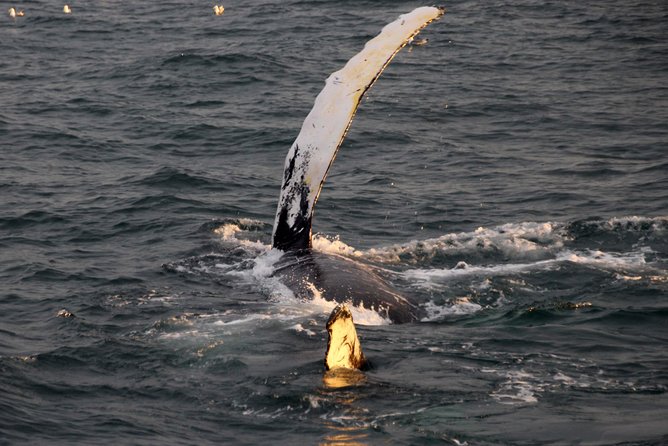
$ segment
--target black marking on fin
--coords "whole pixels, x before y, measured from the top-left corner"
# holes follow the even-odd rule
[[[294,172],[296,159],[299,151],[299,146],[295,144],[294,154],[292,158],[291,158],[287,169],[285,170],[284,175],[283,186],[287,185],[292,177]]]
[[[300,209],[298,214],[295,218],[295,222],[291,227],[288,223],[288,206],[283,207],[280,211],[277,225],[274,232],[272,247],[285,251],[293,251],[310,249],[311,245],[311,231],[312,215],[309,215],[308,208],[308,201],[309,189],[306,185],[302,184],[298,190],[291,193],[300,195]]]

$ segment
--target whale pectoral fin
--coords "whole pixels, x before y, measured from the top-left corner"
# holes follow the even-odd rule
[[[326,325],[329,337],[327,349],[325,357],[325,366],[326,370],[330,370],[338,368],[353,369],[362,369],[366,364],[366,360],[362,351],[353,320],[352,314],[345,304],[339,304],[332,312]]]
[[[403,47],[423,28],[443,15],[444,9],[435,7],[421,7],[401,16],[393,22],[385,26],[379,35],[367,42],[363,50],[350,59],[342,69],[329,75],[325,86],[318,96],[286,158],[283,180],[273,231],[273,246],[284,251],[310,248],[311,225],[314,208],[329,169],[347,133],[362,98],[396,54]]]

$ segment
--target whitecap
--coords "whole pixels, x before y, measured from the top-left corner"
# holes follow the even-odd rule
[[[414,240],[405,244],[398,244],[387,247],[373,248],[359,252],[358,256],[377,262],[389,263],[414,262],[428,260],[439,254],[457,255],[462,256],[467,254],[488,252],[501,253],[508,258],[543,258],[557,250],[563,248],[564,244],[569,238],[563,224],[551,222],[525,222],[523,223],[511,223],[489,228],[479,227],[475,231],[447,234],[437,238],[422,240]]]
[[[462,298],[458,298],[449,304],[445,305],[438,305],[431,301],[426,303],[422,306],[427,315],[420,320],[424,322],[433,322],[441,320],[451,316],[458,316],[474,314],[482,310],[482,306],[474,302],[471,302],[469,298],[464,297]]]
[[[542,392],[544,387],[535,376],[530,373],[523,370],[516,370],[504,371],[488,368],[483,368],[480,372],[487,373],[491,373],[502,376],[505,380],[501,383],[497,389],[489,394],[493,399],[502,404],[514,405],[523,404],[534,404],[538,402],[538,394]]]
[[[645,253],[646,250],[640,249],[641,250],[624,253],[605,252],[600,250],[595,250],[573,251],[567,250],[560,253],[557,258],[557,261],[574,263],[595,266],[616,271],[625,270],[637,270],[646,266]]]
[[[290,329],[293,330],[298,333],[303,333],[310,337],[313,337],[317,334],[312,330],[304,327],[301,323],[298,323],[290,327]]]
[[[473,266],[467,265],[463,267],[459,264],[453,268],[437,269],[412,269],[404,271],[400,274],[415,285],[425,288],[431,288],[434,282],[446,281],[469,276],[499,276],[512,274],[537,269],[547,269],[561,261],[558,259],[551,259],[530,263],[497,265],[487,266]]]
[[[340,240],[340,236],[331,237],[320,234],[315,234],[312,240],[312,248],[317,251],[325,253],[342,255],[350,257],[361,257],[365,254],[361,251],[360,251]]]
[[[625,273],[632,271],[641,272],[649,269],[645,257],[648,249],[640,247],[638,250],[624,253],[607,252],[600,250],[565,250],[555,253],[555,258],[528,263],[516,263],[480,266],[474,266],[460,262],[453,268],[418,268],[406,270],[398,274],[407,280],[415,287],[430,290],[438,290],[442,288],[442,284],[465,277],[474,276],[490,277],[510,275],[538,270],[543,271],[553,269],[565,263],[571,263],[594,267],[599,269],[619,272],[616,277],[622,280],[640,280],[642,276],[635,275],[631,276]],[[657,272],[657,269],[649,268],[652,272]],[[481,286],[488,282],[483,281]]]
[[[262,242],[259,240],[251,240],[237,236],[250,230],[256,230],[264,227],[264,223],[258,220],[246,219],[239,219],[238,221],[225,223],[213,230],[213,233],[219,236],[224,241],[249,250],[253,252],[262,252],[270,250],[271,246]]]

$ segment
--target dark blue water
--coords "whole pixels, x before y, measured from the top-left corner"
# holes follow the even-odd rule
[[[16,3],[26,14],[14,21],[2,12],[0,31],[0,444],[483,444],[664,444],[668,442],[668,45],[666,1],[518,2],[452,1],[445,16],[422,33],[429,44],[404,48],[365,99],[322,193],[315,220],[316,248],[378,266],[402,293],[423,303],[428,315],[420,324],[390,325],[370,311],[357,311],[362,346],[375,367],[364,375],[338,381],[322,373],[329,302],[302,302],[270,274],[276,257],[269,244],[284,158],[326,77],[345,63],[385,24],[420,4],[402,1],[227,1],[225,15],[214,17],[211,4],[196,2],[74,2],[71,16],[50,1]]]

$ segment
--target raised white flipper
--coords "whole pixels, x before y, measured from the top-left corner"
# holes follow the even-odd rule
[[[342,69],[330,75],[325,86],[318,96],[286,158],[283,182],[273,229],[273,247],[285,250],[309,249],[311,241],[311,226],[313,211],[328,171],[349,128],[362,97],[373,84],[398,51],[404,46],[423,28],[443,15],[445,9],[434,7],[420,7],[385,26],[379,35],[367,42],[363,50],[350,59]]]

